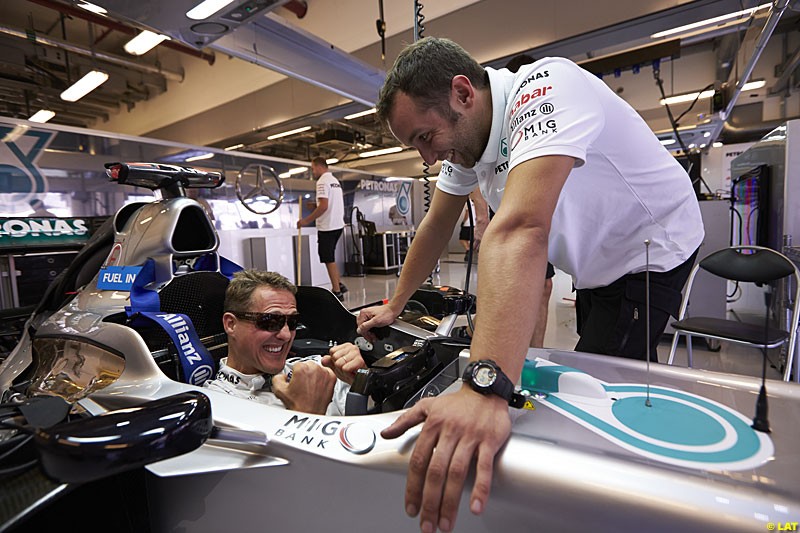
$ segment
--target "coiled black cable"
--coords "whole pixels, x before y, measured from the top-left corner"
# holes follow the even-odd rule
[[[424,37],[424,29],[425,31],[424,23],[425,17],[422,12],[423,7],[424,7],[422,3],[416,0],[415,0],[414,5],[415,18],[414,25],[414,42]]]

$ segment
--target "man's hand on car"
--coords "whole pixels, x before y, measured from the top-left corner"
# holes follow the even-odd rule
[[[482,514],[489,497],[495,455],[508,439],[511,428],[508,403],[499,396],[480,394],[465,386],[456,393],[421,400],[380,433],[383,437],[389,439],[398,437],[412,427],[425,422],[410,459],[405,497],[406,512],[411,516],[420,515],[421,531],[434,532],[437,527],[443,531],[450,531],[454,528],[463,486],[473,460],[476,460],[475,482],[470,497],[470,509],[473,514]]]

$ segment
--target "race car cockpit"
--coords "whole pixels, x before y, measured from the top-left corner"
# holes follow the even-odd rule
[[[170,380],[200,386],[215,373],[219,360],[227,354],[227,338],[222,325],[225,289],[236,266],[217,254],[220,240],[202,205],[185,195],[186,188],[216,188],[225,181],[221,174],[161,163],[107,163],[107,176],[118,184],[153,189],[157,201],[146,203],[126,204],[87,246],[68,270],[54,282],[26,332],[21,351],[32,359],[28,369],[11,374],[15,392],[27,389],[34,394],[66,394],[65,400],[73,402],[114,381],[126,367],[139,366],[137,359],[149,359]],[[299,285],[296,297],[301,323],[291,350],[296,355],[324,354],[332,345],[351,341],[358,346],[369,368],[359,373],[348,402],[347,415],[387,412],[407,407],[423,396],[437,394],[458,378],[458,355],[469,343],[446,336],[456,316],[474,309],[474,298],[453,288],[423,287],[413,299],[424,312],[416,308],[409,310],[411,323],[400,321],[376,331],[379,340],[371,342],[357,334],[355,316],[328,289]],[[103,379],[90,376],[80,354],[83,344],[98,345],[105,361],[114,361]],[[188,348],[163,321],[181,325],[196,341]],[[77,364],[83,371],[65,372]],[[63,340],[69,330],[70,344]],[[130,342],[131,329],[137,342]]]

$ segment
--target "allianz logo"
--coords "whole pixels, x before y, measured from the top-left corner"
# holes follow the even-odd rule
[[[25,220],[17,219],[8,219],[4,220],[0,219],[0,236],[9,236],[15,238],[30,236],[45,236],[49,237],[56,236],[80,236],[88,233],[88,229],[84,220],[80,219],[73,219],[69,220],[59,219],[29,219]]]

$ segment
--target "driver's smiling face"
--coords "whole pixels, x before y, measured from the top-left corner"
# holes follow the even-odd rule
[[[282,371],[296,333],[290,330],[286,324],[277,332],[266,331],[258,328],[253,322],[236,318],[226,330],[229,344],[228,357],[228,365],[245,374],[276,374]],[[252,293],[247,311],[258,313],[276,313],[284,315],[297,314],[296,298],[290,291],[262,285]]]

